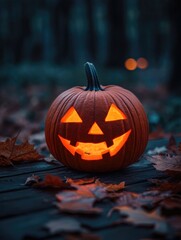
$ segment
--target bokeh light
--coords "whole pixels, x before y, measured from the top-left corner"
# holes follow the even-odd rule
[[[141,69],[146,69],[148,67],[148,63],[147,59],[146,59],[142,57],[140,57],[137,61],[137,67]]]
[[[125,62],[125,64],[124,64],[126,69],[132,71],[136,69],[137,65],[137,64],[136,60],[132,58],[128,58]]]

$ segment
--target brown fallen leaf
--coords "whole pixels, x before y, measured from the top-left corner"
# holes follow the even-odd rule
[[[49,230],[48,231],[52,234],[55,234],[65,232],[85,232],[85,231],[81,225],[81,223],[76,220],[76,219],[68,217],[64,218],[63,218],[55,220],[49,221],[49,222],[45,224],[45,228]]]
[[[167,197],[169,195],[161,193],[163,194],[160,194],[158,191],[157,194],[154,194],[153,191],[148,191],[146,192],[141,193],[127,192],[122,192],[119,197],[115,201],[118,206],[129,206],[134,208],[138,208],[143,207],[148,209],[152,209],[156,207],[159,203],[161,201]]]
[[[28,141],[21,143],[23,144],[16,145],[17,137],[18,136],[12,138],[8,138],[5,142],[0,142],[0,166],[5,166],[12,165],[15,163],[23,161],[36,161],[42,159],[43,156],[38,153],[34,148],[34,145],[30,144]]]
[[[116,193],[116,191],[120,191],[124,188],[125,184],[126,183],[122,182],[119,184],[106,184],[94,179],[95,178],[90,178],[92,179],[79,179],[77,180],[71,179],[67,181],[72,186],[76,188],[76,190],[72,191],[63,191],[55,195],[57,199],[60,203],[57,204],[57,207],[62,211],[72,213],[94,214],[98,214],[102,212],[101,208],[96,208],[93,206],[96,201],[99,201],[105,198],[114,198],[116,197],[111,195]]]
[[[80,185],[74,185],[76,184],[72,185],[76,188],[76,194],[81,196],[82,197],[95,198],[95,200],[100,200],[106,197],[107,195],[105,187],[97,185],[98,184],[93,183],[92,184]]]
[[[79,198],[81,199],[65,202],[56,203],[57,208],[63,212],[75,214],[75,213],[82,214],[100,214],[102,211],[102,209],[100,208],[93,207],[93,204],[95,200],[94,198]]]
[[[78,185],[83,185],[93,183],[95,182],[95,177],[91,177],[93,178],[84,178],[76,179],[68,178],[67,177],[66,182],[72,184],[70,185],[75,185],[73,184]]]
[[[159,155],[155,155],[151,157],[149,156],[147,156],[147,158],[153,165],[157,170],[162,171],[167,171],[168,173],[177,174],[177,176],[181,174],[181,155],[171,155],[161,154]]]
[[[31,176],[27,178],[24,184],[25,185],[30,186],[34,184],[39,182],[40,181],[40,177],[36,175],[32,174]]]
[[[61,193],[56,194],[56,196],[57,200],[61,203],[57,203],[56,205],[61,211],[71,213],[90,214],[98,214],[102,212],[102,210],[98,208],[93,207],[94,204],[97,199],[96,195],[88,188],[92,185],[90,184],[86,185],[79,185],[78,189],[77,189],[73,191],[68,191],[68,190],[60,192]],[[100,186],[98,190],[96,187],[97,190],[101,192],[100,189],[101,189]],[[99,192],[99,196],[100,198],[100,194]],[[93,189],[94,191],[96,190],[94,189]]]
[[[154,228],[154,232],[160,234],[167,234],[169,229],[168,226],[167,222],[165,221],[164,217],[160,216],[160,215],[157,210],[151,211],[153,212],[148,212],[140,208],[134,209],[130,207],[126,206],[116,206],[118,207],[114,207],[111,211],[111,213],[116,210],[123,216],[126,216],[126,218],[122,218],[123,222],[133,224],[137,226],[143,226],[152,227]]]
[[[181,191],[181,181],[172,180],[172,181],[156,179],[149,179],[149,181],[157,185],[151,189],[154,190],[156,190],[162,192],[166,192],[166,191],[174,193],[180,193]]]
[[[118,184],[106,184],[101,182],[97,179],[95,182],[96,185],[99,186],[100,186],[106,189],[106,191],[111,193],[112,192],[116,192],[121,190],[125,188],[125,182],[121,182]]]
[[[181,150],[180,145],[181,147],[180,143],[177,145],[176,141],[174,136],[171,136],[168,141],[167,148],[169,154],[171,154],[180,155],[181,157]]]
[[[67,235],[65,239],[68,240],[99,240],[103,239],[101,237],[91,233],[82,233],[80,234],[71,234]]]
[[[71,185],[69,183],[65,183],[59,176],[55,176],[50,174],[47,174],[44,179],[43,181],[39,181],[39,182],[34,184],[33,186],[40,188],[49,188],[64,189],[72,189]]]
[[[181,197],[179,196],[171,196],[167,198],[162,201],[161,201],[160,205],[166,209],[170,209],[171,210],[175,209],[180,210],[181,208]]]

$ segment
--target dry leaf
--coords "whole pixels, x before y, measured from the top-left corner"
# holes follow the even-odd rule
[[[107,184],[103,183],[98,180],[96,180],[95,183],[97,186],[100,186],[106,189],[107,192],[116,192],[121,190],[125,188],[125,182],[121,182],[118,184]]]
[[[94,200],[95,202],[94,198],[79,198],[81,199],[65,202],[61,202],[56,204],[57,207],[63,212],[70,213],[87,214],[100,214],[102,211],[102,209],[94,207],[93,206]]]
[[[132,192],[122,192],[120,196],[116,200],[116,204],[119,206],[129,206],[135,208],[146,207],[144,208],[150,209],[155,208],[161,200],[166,199],[164,198],[169,196],[166,194],[160,194],[158,191],[157,194],[153,194],[153,191],[146,192],[140,194]]]
[[[122,182],[119,184],[105,184],[97,180],[95,182],[95,178],[91,178],[89,179],[68,179],[67,183],[68,183],[72,184],[70,185],[76,188],[76,190],[74,191],[65,191],[61,192],[56,195],[57,200],[61,202],[57,204],[57,207],[62,211],[72,213],[94,214],[98,214],[102,212],[101,208],[96,208],[93,206],[96,201],[99,201],[107,197],[111,197],[108,195],[114,193],[117,191],[119,191],[124,188],[125,184],[126,183]]]
[[[36,161],[42,158],[42,156],[34,149],[34,145],[31,144],[27,141],[19,145],[16,145],[17,137],[13,137],[15,138],[9,138],[4,142],[0,142],[0,166],[6,166],[11,165],[14,163],[22,161]]]
[[[24,185],[25,185],[29,186],[39,182],[40,181],[40,177],[36,175],[32,174],[32,176],[28,177],[26,180]]]
[[[151,189],[159,191],[164,192],[168,191],[174,193],[180,193],[181,191],[181,181],[172,181],[174,180],[170,181],[166,180],[154,179],[150,179],[149,181],[157,185],[155,186],[157,187],[154,187]]]
[[[177,155],[172,156],[170,155],[155,155],[151,157],[149,156],[147,156],[147,158],[148,160],[153,163],[153,165],[157,170],[162,171],[166,171],[174,173],[179,174],[181,173],[181,156]]]
[[[97,208],[93,207],[93,205],[97,198],[96,198],[95,194],[92,193],[88,187],[89,186],[89,188],[91,184],[86,185],[79,185],[79,188],[73,191],[64,191],[57,194],[56,195],[57,200],[61,202],[56,204],[59,209],[64,212],[72,213],[91,214],[98,214],[102,212],[103,211],[99,208]]]
[[[112,209],[111,212],[115,210],[119,211],[119,212],[122,216],[126,216],[127,217],[122,219],[125,223],[129,223],[133,224],[137,226],[143,226],[154,227],[154,232],[161,234],[166,234],[168,231],[168,226],[164,218],[159,215],[158,211],[147,212],[140,208],[136,209],[126,206],[117,206]]]
[[[72,184],[70,185],[75,185],[73,184],[77,185],[81,185],[90,184],[95,182],[95,178],[93,177],[91,178],[84,178],[76,179],[68,178],[67,177],[66,182]]]
[[[49,188],[64,189],[69,189],[74,187],[71,187],[69,183],[65,183],[59,176],[55,176],[50,174],[47,174],[44,179],[43,181],[39,182],[34,184],[34,186],[42,188]]]
[[[168,152],[172,153],[173,154],[180,155],[181,153],[181,152],[178,146],[177,145],[176,141],[174,137],[175,136],[171,136],[169,139],[167,146]]]
[[[181,207],[181,198],[174,196],[170,196],[170,197],[163,200],[160,204],[161,206],[167,209],[173,210],[174,209],[179,209],[180,211]]]
[[[73,218],[68,218],[62,218],[57,220],[53,220],[45,224],[45,229],[46,227],[51,234],[55,234],[63,232],[83,232],[85,231],[82,227],[80,222]]]

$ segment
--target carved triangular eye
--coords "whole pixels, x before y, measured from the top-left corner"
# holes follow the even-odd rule
[[[62,116],[61,123],[82,123],[82,120],[78,114],[74,107],[71,107],[63,117]]]
[[[124,113],[113,104],[111,104],[110,108],[107,115],[105,119],[106,122],[109,121],[123,120],[127,118],[126,117]]]

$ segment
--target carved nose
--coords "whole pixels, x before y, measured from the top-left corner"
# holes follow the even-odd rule
[[[96,122],[94,122],[89,131],[88,134],[99,135],[103,135],[104,134]]]

